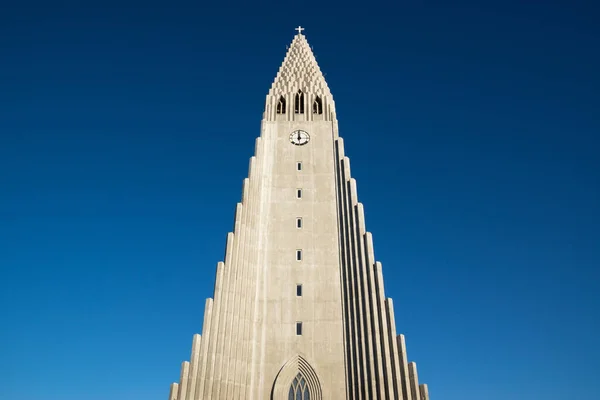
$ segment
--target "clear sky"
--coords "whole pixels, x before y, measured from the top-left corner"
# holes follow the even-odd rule
[[[26,0],[0,6],[0,398],[27,400],[166,400],[170,383],[179,379],[180,362],[189,359],[192,335],[201,331],[205,298],[212,296],[216,263],[223,258],[225,243],[260,128],[265,96],[298,26],[302,25],[335,98],[340,127],[379,260],[383,263],[386,294],[395,300],[397,330],[406,334],[409,359],[418,362],[420,380],[429,384],[432,400],[600,399],[600,188],[600,27],[600,13],[592,1],[479,1],[315,2],[87,1],[32,2]]]

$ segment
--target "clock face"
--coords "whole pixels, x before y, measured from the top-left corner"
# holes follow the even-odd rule
[[[290,142],[295,145],[301,146],[306,144],[309,142],[310,138],[309,134],[305,131],[301,130],[296,130],[290,134]]]

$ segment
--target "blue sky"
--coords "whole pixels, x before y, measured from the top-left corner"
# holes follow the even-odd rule
[[[599,9],[590,2],[443,1],[290,3],[125,1],[23,2],[2,5],[0,24],[0,398],[43,400],[167,399],[169,384],[178,379],[180,363],[189,358],[192,335],[201,331],[205,298],[212,296],[215,264],[223,258],[225,241],[259,131],[265,96],[299,23],[303,26],[335,98],[340,126],[378,259],[383,263],[386,294],[394,299],[398,332],[406,333],[409,357],[418,363],[420,380],[429,383],[432,400],[600,399],[600,272],[600,113]]]

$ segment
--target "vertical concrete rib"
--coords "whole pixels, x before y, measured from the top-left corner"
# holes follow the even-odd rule
[[[238,255],[241,242],[241,231],[243,205],[238,203],[236,209],[234,226],[234,245],[232,250],[231,261],[227,266],[227,283],[225,287],[224,298],[224,303],[222,306],[217,349],[213,380],[212,379],[211,397],[218,399],[222,388],[223,380],[223,371],[227,365],[230,343],[234,334],[232,331],[232,309],[234,305],[237,268],[238,264]]]
[[[366,260],[367,266],[366,271],[370,284],[369,300],[373,318],[372,320],[374,336],[373,340],[376,353],[376,362],[378,373],[376,378],[379,384],[383,388],[382,397],[387,399],[389,395],[387,388],[387,379],[386,372],[389,368],[386,362],[386,355],[384,346],[382,344],[385,340],[385,330],[382,329],[382,321],[385,317],[379,297],[381,290],[374,275],[373,270],[376,263],[374,257],[374,251],[371,234],[366,231],[362,238],[363,239],[366,255]],[[361,204],[360,212],[364,215],[364,210]]]
[[[258,366],[253,370],[253,379],[255,379],[256,396],[257,400],[262,400],[262,394],[266,390],[265,386],[270,386],[270,383],[265,381],[262,376],[262,372],[266,368],[267,362],[266,356],[267,350],[267,329],[269,328],[266,323],[269,286],[268,288],[269,270],[268,266],[270,262],[269,253],[271,244],[267,235],[260,235],[258,245],[261,257],[258,259],[259,283],[260,286],[256,296],[260,301],[258,307],[260,317],[257,322],[260,330],[260,338],[258,350],[261,351],[257,361]],[[272,147],[267,148],[267,142],[264,140],[262,158],[263,165],[261,168],[262,177],[261,182],[261,204],[259,222],[261,229],[268,226],[271,217],[269,203],[270,205],[273,194],[273,169],[275,153]]]
[[[251,189],[249,206],[251,218],[249,227],[251,233],[249,263],[246,273],[246,291],[244,295],[245,300],[244,304],[246,308],[244,314],[244,339],[243,343],[240,368],[240,391],[237,399],[246,400],[249,396],[249,377],[250,365],[253,361],[251,348],[254,314],[255,291],[257,268],[257,219],[259,203],[258,199],[259,193],[259,183],[257,175],[257,168],[258,162],[255,156],[250,159],[249,169],[250,189]]]
[[[254,218],[256,201],[254,195],[254,189],[255,183],[251,178],[253,159],[251,159],[249,168],[248,189],[246,231],[246,243],[245,247],[243,268],[241,272],[241,279],[242,283],[241,288],[239,333],[240,337],[237,349],[235,371],[233,399],[240,399],[242,391],[243,373],[247,370],[243,359],[247,359],[245,349],[247,344],[248,326],[249,317],[248,310],[250,310],[249,297],[249,275],[254,272],[254,236],[255,230],[252,222]]]
[[[223,269],[223,276],[220,297],[215,303],[213,314],[215,319],[211,325],[211,338],[209,352],[209,358],[207,366],[207,372],[203,381],[204,389],[202,393],[203,399],[210,399],[212,395],[213,384],[215,380],[215,372],[219,367],[222,356],[222,344],[224,337],[225,313],[230,291],[231,272],[233,260],[234,247],[236,240],[235,233],[231,232],[227,237],[226,254]],[[236,211],[236,221],[238,213]]]
[[[169,400],[178,400],[177,395],[178,397],[178,383],[172,383],[170,387]]]
[[[200,359],[201,341],[201,335],[195,334],[193,337],[191,357],[190,358],[190,368],[188,382],[188,386],[187,391],[186,398],[180,400],[194,400],[196,389],[196,385],[198,377],[198,372]]]
[[[413,400],[419,400],[419,385],[418,380],[417,367],[415,362],[412,362],[408,364],[409,369],[410,387],[411,395]]]
[[[189,363],[190,362],[186,361],[182,363],[180,378],[180,382],[178,396],[177,396],[179,400],[185,400],[186,398],[188,384],[189,372]]]
[[[344,156],[343,138],[338,138],[335,142],[335,152],[336,186],[338,218],[339,238],[340,247],[339,254],[340,260],[343,316],[345,357],[347,390],[349,400],[355,400],[359,398],[359,394],[356,390],[355,359],[355,350],[351,328],[352,324],[350,292],[350,277],[348,269],[347,257],[345,245],[346,229],[344,222],[344,201],[343,192],[344,182],[342,161]]]
[[[242,264],[245,239],[245,222],[246,214],[244,204],[238,203],[236,216],[235,229],[237,239],[234,248],[234,260],[232,264],[231,273],[232,277],[231,284],[225,317],[226,321],[224,333],[225,339],[223,344],[222,359],[218,370],[214,371],[218,374],[215,377],[216,384],[213,390],[213,394],[216,399],[222,398],[227,398],[227,388],[229,384],[231,371],[230,364],[231,360],[232,348],[238,340],[238,332],[236,332],[238,305],[240,299],[239,294],[240,278],[239,280],[240,266]]]
[[[377,347],[378,334],[376,326],[373,323],[373,319],[372,294],[371,281],[369,277],[370,262],[367,257],[367,250],[364,243],[363,236],[365,233],[364,215],[362,215],[362,206],[358,201],[356,181],[353,177],[350,181],[350,191],[352,199],[352,213],[354,220],[354,242],[356,246],[355,256],[358,266],[358,274],[360,282],[361,299],[360,297],[361,310],[362,328],[364,340],[365,354],[365,366],[366,373],[364,377],[365,381],[369,383],[368,398],[377,399],[385,399],[382,389],[382,385],[378,377],[381,370],[381,365],[377,363],[379,351]]]
[[[388,336],[387,340],[389,344],[390,353],[392,366],[391,370],[392,374],[392,381],[394,397],[392,398],[400,398],[402,392],[401,383],[400,362],[396,338],[395,317],[394,313],[393,302],[391,298],[387,298],[386,301],[386,310],[388,318]],[[379,281],[383,283],[382,276],[382,272],[381,263],[377,262],[376,265],[376,271]]]
[[[367,232],[365,236],[365,242],[371,262],[369,270],[370,275],[374,282],[374,290],[372,297],[377,309],[378,317],[378,330],[379,336],[378,340],[379,356],[378,361],[385,367],[378,378],[385,384],[386,395],[388,399],[393,395],[392,360],[389,344],[388,328],[389,320],[386,310],[384,285],[380,274],[378,274],[378,269],[382,268],[380,264],[374,260],[374,251],[372,234]]]
[[[382,333],[380,327],[381,310],[378,304],[377,295],[378,291],[377,282],[373,275],[374,255],[372,244],[367,238],[371,236],[366,230],[364,213],[364,209],[363,205],[359,203],[356,211],[359,218],[363,221],[361,229],[362,229],[361,241],[364,249],[365,256],[365,276],[368,282],[369,292],[368,294],[369,306],[371,313],[370,323],[372,326],[373,337],[372,338],[375,363],[377,374],[375,378],[377,380],[379,393],[381,398],[386,398],[387,393],[385,388],[387,385],[384,378],[384,374],[386,370],[385,362],[383,358],[385,354],[382,349],[381,343],[382,341]]]
[[[420,400],[429,400],[428,384],[421,384],[420,386],[419,384],[420,396],[421,396]]]
[[[239,310],[237,324],[238,339],[233,348],[232,358],[234,362],[232,366],[233,371],[232,383],[232,387],[228,389],[229,398],[234,399],[239,399],[242,388],[242,375],[244,368],[244,362],[245,354],[244,349],[246,341],[246,325],[248,318],[246,314],[248,307],[248,276],[252,268],[253,229],[251,223],[254,211],[253,208],[255,201],[253,197],[253,182],[250,178],[246,178],[246,184],[247,196],[243,199],[246,209],[246,218],[245,227],[246,235],[243,258],[240,267],[240,288],[239,292],[240,300],[238,303]],[[253,162],[251,158],[249,171],[251,171]]]
[[[248,265],[248,253],[250,232],[249,231],[249,219],[251,214],[249,197],[250,187],[250,182],[248,178],[244,178],[243,185],[242,206],[243,204],[239,255],[236,264],[236,283],[235,294],[232,311],[232,330],[231,341],[229,347],[229,354],[224,376],[225,392],[223,392],[226,398],[231,399],[236,398],[236,381],[239,385],[239,380],[236,376],[236,372],[241,369],[239,365],[241,355],[240,353],[243,340],[243,312],[245,309],[245,276]]]
[[[410,385],[410,379],[407,359],[405,339],[404,335],[401,334],[397,336],[398,353],[400,360],[400,370],[402,378],[401,380],[402,386],[402,395],[404,400],[418,400],[417,398],[413,398],[411,394]]]
[[[362,367],[362,381],[364,385],[365,398],[370,399],[378,400],[376,386],[377,382],[374,380],[375,374],[370,365],[368,348],[372,338],[366,333],[366,304],[367,300],[364,293],[365,285],[360,257],[357,242],[357,227],[354,211],[357,200],[355,180],[350,177],[349,171],[347,176],[348,216],[349,228],[348,233],[350,245],[349,248],[351,264],[354,277],[353,287],[355,291],[357,316],[356,320],[357,330],[357,338],[360,345],[360,363]],[[349,159],[347,158],[348,165],[349,170]]]
[[[348,183],[350,172],[349,158],[345,156],[342,162],[342,178],[341,182],[342,194],[342,209],[344,231],[343,244],[346,257],[346,268],[348,272],[349,296],[350,304],[351,344],[354,349],[354,384],[356,385],[357,399],[366,399],[363,382],[362,367],[362,345],[359,341],[358,322],[360,318],[356,301],[358,295],[356,288],[356,277],[354,273],[353,262],[353,258],[350,249],[349,236],[350,238],[348,216],[349,212],[348,197]]]
[[[260,282],[262,267],[260,257],[260,250],[262,250],[262,236],[257,234],[256,241],[256,262],[254,274],[254,291],[252,294],[253,313],[251,317],[251,335],[249,338],[250,353],[251,355],[248,361],[247,394],[247,399],[251,400],[255,394],[252,391],[255,381],[255,375],[258,358],[259,344],[261,343],[258,339],[260,325],[258,318],[261,303],[258,297],[261,294],[260,289]],[[251,179],[254,180],[257,192],[256,198],[258,210],[257,216],[255,222],[255,231],[259,229],[262,217],[264,213],[264,203],[261,196],[264,189],[263,172],[264,158],[262,150],[264,146],[264,141],[260,137],[255,140],[255,155],[257,162],[255,163],[256,167],[252,169]]]
[[[210,298],[206,300],[205,307],[203,327],[203,335],[201,355],[201,362],[198,375],[199,377],[196,386],[195,395],[196,399],[203,399],[203,393],[207,377],[207,368],[211,365],[211,361],[215,357],[209,353],[209,347],[210,343],[215,341],[212,337],[214,332],[212,326],[215,318],[213,315],[213,299]],[[221,298],[221,290],[222,284],[224,263],[220,261],[217,265],[217,269],[214,294],[215,300]]]
[[[251,157],[249,165],[249,178],[247,178],[247,198],[244,199],[247,211],[246,224],[247,237],[244,252],[243,263],[241,273],[240,309],[238,329],[240,337],[237,344],[234,355],[235,359],[232,399],[236,399],[245,398],[245,374],[247,370],[247,361],[248,357],[246,348],[248,343],[249,325],[251,305],[250,286],[251,275],[255,270],[254,266],[255,248],[254,242],[255,234],[254,223],[256,198],[255,191],[256,183],[253,177],[253,165],[255,161],[255,157]]]
[[[236,280],[235,285],[233,307],[231,311],[232,326],[230,335],[229,354],[226,358],[226,367],[223,378],[222,387],[226,389],[224,393],[226,398],[230,399],[234,398],[236,376],[235,376],[237,360],[240,355],[239,352],[240,346],[243,339],[240,327],[242,322],[242,304],[244,300],[243,294],[244,290],[244,275],[247,265],[246,261],[247,253],[249,207],[248,203],[249,183],[249,178],[243,180],[242,211],[242,215],[240,241],[240,245],[236,265]]]

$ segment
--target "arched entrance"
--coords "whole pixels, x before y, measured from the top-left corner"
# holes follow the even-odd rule
[[[316,373],[310,364],[301,355],[296,355],[283,365],[276,377],[271,394],[271,400],[322,400],[322,392],[320,383]]]

